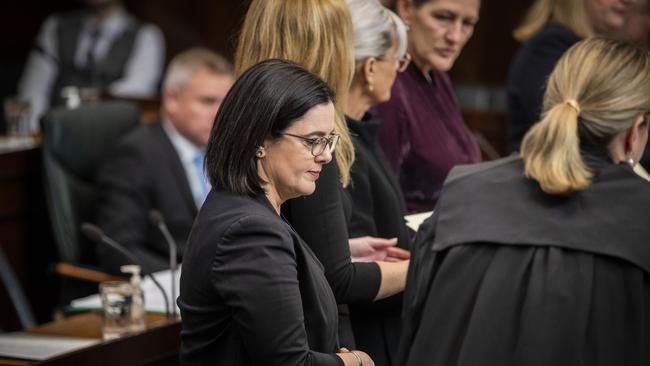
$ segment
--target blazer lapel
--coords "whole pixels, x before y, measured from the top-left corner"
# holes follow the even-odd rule
[[[184,167],[171,141],[163,129],[162,124],[158,122],[155,130],[159,137],[162,156],[161,157],[169,168],[175,180],[176,184],[183,199],[194,217],[198,212]]]

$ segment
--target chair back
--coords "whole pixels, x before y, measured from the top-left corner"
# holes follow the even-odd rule
[[[80,230],[80,224],[87,221],[94,222],[97,203],[97,190],[94,183],[96,171],[101,165],[104,157],[119,138],[139,124],[139,112],[137,106],[131,103],[119,101],[113,101],[84,105],[77,109],[56,109],[47,114],[42,121],[44,177],[47,203],[59,256],[59,260],[74,264],[96,265],[93,248],[94,244],[84,237]]]

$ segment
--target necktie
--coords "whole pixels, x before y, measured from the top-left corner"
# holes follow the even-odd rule
[[[89,46],[86,57],[86,66],[89,70],[93,70],[95,63],[95,51],[98,42],[101,35],[101,30],[99,26],[96,26],[93,30],[90,35],[90,39]]]
[[[201,207],[207,196],[209,192],[209,185],[208,185],[204,170],[204,154],[201,152],[197,152],[194,159],[194,164],[195,166],[200,189],[199,194],[195,198],[196,203],[197,207]]]

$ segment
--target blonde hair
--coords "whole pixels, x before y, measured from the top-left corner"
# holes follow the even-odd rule
[[[232,64],[222,56],[208,49],[202,48],[193,48],[182,52],[177,55],[171,60],[164,78],[163,85],[163,91],[171,89],[182,88],[186,85],[196,72],[202,69],[206,69],[216,74],[233,75],[233,69]]]
[[[524,161],[526,176],[536,180],[545,192],[553,194],[564,194],[587,188],[590,184],[593,173],[586,165],[580,153],[581,141],[606,153],[609,144],[616,135],[630,128],[638,117],[650,110],[650,53],[630,44],[602,37],[595,37],[577,43],[563,55],[550,76],[545,94],[542,118],[524,137],[521,148],[521,155]]]
[[[515,39],[521,42],[525,42],[532,37],[540,30],[550,22],[554,22],[568,29],[578,36],[584,39],[595,35],[595,32],[590,22],[585,3],[592,0],[536,0],[525,16],[524,21],[514,30],[513,35]]]
[[[335,155],[343,184],[347,185],[350,178],[349,171],[354,159],[354,150],[348,129],[343,116],[343,110],[346,97],[354,72],[354,64],[351,20],[344,0],[253,0],[247,13],[244,21],[235,55],[235,74],[240,75],[251,66],[263,60],[277,58],[294,61],[325,80],[336,93],[336,102],[335,106],[337,110],[336,129],[341,136]]]

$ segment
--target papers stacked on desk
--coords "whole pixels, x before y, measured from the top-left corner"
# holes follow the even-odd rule
[[[163,295],[150,278],[146,276],[142,284],[145,300],[145,307],[146,311],[154,312],[165,313],[165,304]],[[83,298],[74,300],[70,303],[73,308],[86,309],[102,309],[100,296],[97,294]],[[153,274],[165,290],[168,297],[171,297],[171,270],[157,272]],[[180,265],[175,274],[175,285],[178,293],[180,278]],[[176,307],[176,313],[179,314],[179,310],[174,299],[169,298],[169,303]]]
[[[28,150],[36,148],[40,144],[36,138],[29,136],[20,137],[18,136],[13,136],[9,137],[5,136],[0,136],[0,153],[9,153],[19,151]]]
[[[100,339],[79,338],[60,336],[32,334],[18,332],[16,333],[0,334],[0,356],[33,360],[44,360],[58,356],[65,353],[88,347],[101,342]]]

